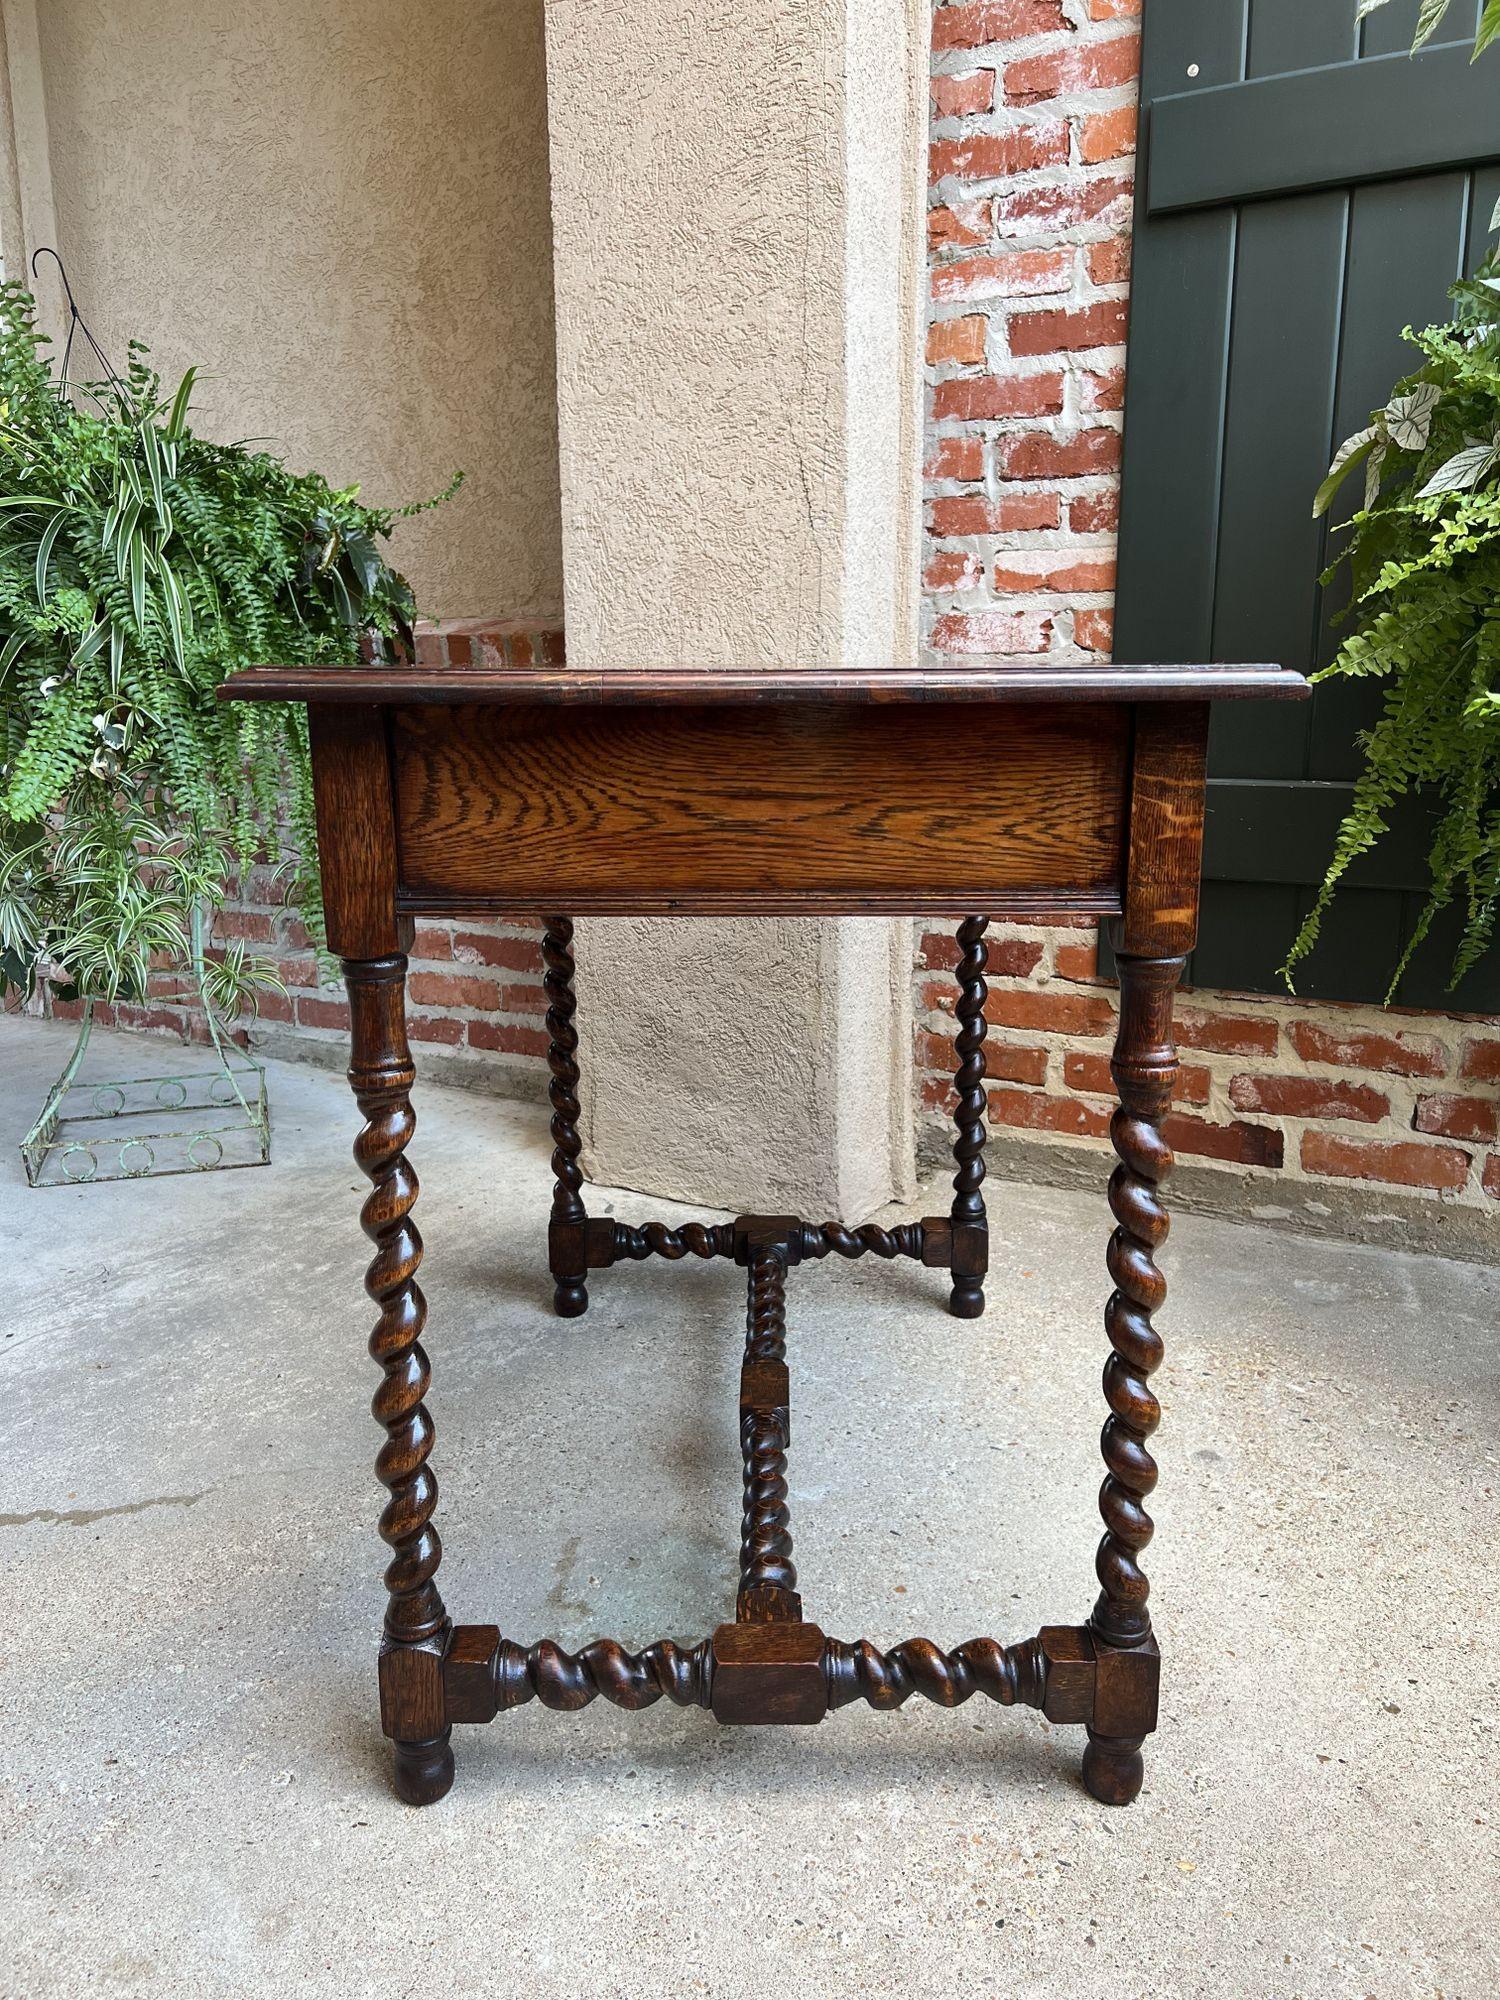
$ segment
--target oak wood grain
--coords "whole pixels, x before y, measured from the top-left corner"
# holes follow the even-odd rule
[[[827,706],[776,709],[398,709],[391,713],[402,906],[416,909],[488,899],[516,909],[538,902],[579,912],[745,908],[938,910],[951,900],[990,908],[1049,891],[1117,908],[1122,875],[1130,725],[1127,709],[1103,705],[1043,708],[838,708]]]
[[[327,943],[330,953],[353,960],[375,959],[406,950],[411,942],[411,923],[397,914],[395,824],[385,717],[380,708],[312,705],[308,713]]]
[[[623,706],[898,703],[1116,701],[1174,702],[1213,699],[1305,699],[1310,691],[1304,677],[1293,671],[1266,664],[1017,667],[1013,666],[862,670],[795,667],[726,671],[673,667],[544,670],[494,667],[424,669],[407,663],[352,667],[259,666],[234,675],[218,691],[220,699],[326,702]]]
[[[1198,922],[1205,810],[1206,763],[1210,713],[1207,701],[1169,709],[1141,709],[1136,713],[1132,763],[1126,895],[1120,943],[1122,951],[1147,956],[1189,953],[1195,941]]]

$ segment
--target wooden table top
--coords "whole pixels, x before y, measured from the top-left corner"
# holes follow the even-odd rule
[[[1302,699],[1310,690],[1302,674],[1270,664],[1231,665],[1000,667],[872,670],[779,668],[721,671],[694,668],[534,669],[498,667],[434,668],[400,664],[350,667],[261,666],[238,673],[217,690],[223,700],[300,701],[321,704],[538,706],[576,703],[603,706],[934,703],[1187,702],[1227,699]]]

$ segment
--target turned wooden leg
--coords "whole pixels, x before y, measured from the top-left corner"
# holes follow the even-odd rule
[[[983,1283],[988,1261],[987,1222],[983,1197],[986,1094],[984,1053],[987,949],[984,939],[989,919],[971,916],[961,924],[956,937],[961,953],[956,975],[960,990],[954,1011],[959,1025],[955,1043],[958,1066],[955,1078],[957,1135],[953,1149],[957,1167],[951,1212],[953,1273],[949,1310],[955,1316],[967,1319],[979,1317],[985,1306]]]
[[[746,1341],[741,1381],[741,1442],[743,1461],[743,1508],[737,1617],[742,1621],[799,1620],[801,1615],[788,1506],[787,1457],[790,1423],[786,1361],[786,1254],[776,1242],[764,1241],[750,1246]]]
[[[554,1304],[558,1316],[575,1317],[584,1313],[588,1306],[586,1237],[587,1216],[580,1192],[584,1180],[577,1164],[582,1145],[577,1130],[580,1106],[577,1094],[580,1073],[576,1058],[578,1039],[573,1023],[576,1007],[574,988],[573,923],[565,916],[547,917],[543,945],[548,1012],[551,1125],[554,1190],[549,1231],[549,1263],[555,1283]]]
[[[1111,1066],[1120,1099],[1110,1130],[1119,1162],[1110,1180],[1109,1199],[1116,1222],[1107,1261],[1115,1288],[1106,1309],[1106,1327],[1112,1350],[1103,1375],[1109,1414],[1100,1441],[1106,1468],[1099,1504],[1105,1530],[1095,1562],[1101,1590],[1090,1624],[1100,1661],[1100,1685],[1120,1689],[1104,1729],[1098,1701],[1083,1766],[1084,1783],[1095,1798],[1106,1804],[1130,1804],[1140,1791],[1143,1776],[1142,1741],[1155,1724],[1156,1653],[1148,1604],[1149,1584],[1138,1561],[1154,1530],[1145,1502],[1157,1482],[1157,1468],[1147,1443],[1160,1421],[1160,1407],[1148,1381],[1162,1359],[1162,1341],[1152,1322],[1167,1289],[1154,1257],[1168,1234],[1169,1218],[1158,1191],[1174,1163],[1160,1126],[1169,1109],[1178,1066],[1172,1028],[1173,996],[1186,959],[1119,954],[1120,996],[1119,1032]]]
[[[1101,1736],[1090,1729],[1082,1763],[1083,1783],[1092,1797],[1105,1805],[1128,1806],[1138,1798],[1144,1779],[1143,1737],[1114,1738]]]
[[[390,1492],[379,1531],[393,1553],[385,1574],[387,1601],[380,1669],[383,1727],[395,1744],[395,1789],[410,1804],[425,1804],[442,1797],[453,1781],[454,1767],[444,1709],[442,1672],[451,1625],[435,1581],[442,1548],[432,1520],[437,1500],[437,1484],[428,1464],[434,1430],[424,1402],[431,1371],[420,1341],[427,1305],[415,1277],[422,1258],[422,1240],[411,1216],[419,1185],[405,1153],[415,1125],[409,1096],[414,1077],[404,1020],[405,955],[343,961],[352,1025],[351,1086],[366,1122],[355,1143],[354,1158],[373,1185],[360,1219],[375,1248],[365,1287],[380,1309],[368,1350],[384,1372],[372,1407],[387,1436],[377,1458],[377,1475]]]
[[[454,1758],[451,1746],[451,1729],[444,1729],[439,1736],[422,1742],[395,1741],[394,1747],[393,1785],[398,1795],[407,1804],[418,1806],[436,1802],[448,1792],[454,1780]]]

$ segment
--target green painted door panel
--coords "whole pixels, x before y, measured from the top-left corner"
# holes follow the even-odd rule
[[[1416,361],[1400,329],[1445,317],[1447,285],[1481,259],[1500,186],[1500,54],[1471,67],[1473,12],[1456,7],[1442,45],[1408,59],[1412,11],[1397,0],[1356,29],[1352,0],[1146,0],[1143,95],[1126,414],[1116,655],[1121,661],[1273,659],[1311,672],[1337,651],[1344,592],[1319,584],[1354,498],[1325,523],[1313,523],[1310,502],[1334,451]],[[1379,689],[1333,683],[1302,705],[1223,705],[1211,733],[1204,922],[1192,972],[1197,984],[1280,991],[1277,970],[1321,879],[1360,764],[1357,736],[1379,712]],[[1354,871],[1298,988],[1310,995],[1378,1001],[1421,909],[1430,813],[1413,803],[1380,851]],[[1450,996],[1445,989],[1456,925],[1442,922],[1415,959],[1396,997],[1404,1004],[1500,1010],[1500,966],[1491,959]]]

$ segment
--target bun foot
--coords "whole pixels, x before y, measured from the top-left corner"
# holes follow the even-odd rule
[[[410,1806],[422,1806],[436,1802],[448,1792],[454,1781],[455,1764],[450,1742],[451,1729],[446,1729],[439,1737],[419,1742],[394,1741],[394,1787],[399,1797]]]
[[[569,1318],[578,1317],[586,1312],[589,1303],[587,1285],[579,1279],[557,1282],[554,1293],[554,1310],[558,1317]]]
[[[975,1319],[983,1315],[985,1307],[985,1295],[981,1284],[973,1281],[959,1281],[954,1283],[949,1302],[949,1311],[952,1316],[962,1319]]]
[[[1134,1802],[1143,1787],[1144,1763],[1140,1748],[1145,1738],[1105,1737],[1090,1731],[1082,1763],[1082,1777],[1085,1788],[1096,1801],[1109,1806],[1127,1806]]]

